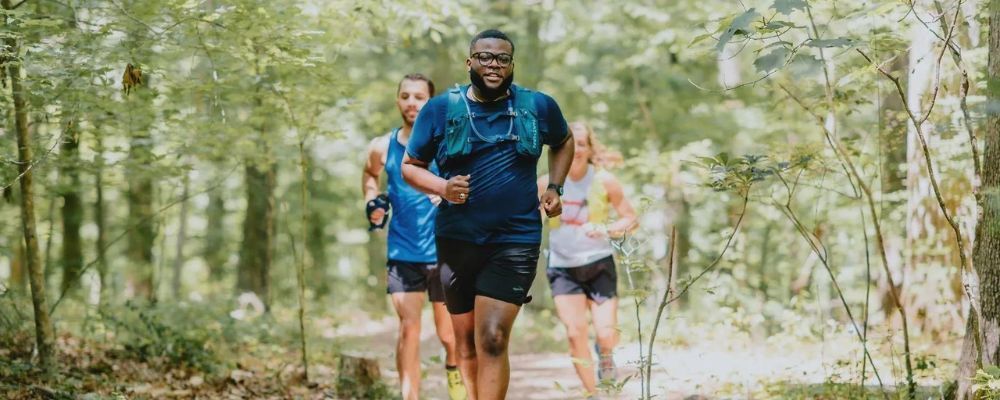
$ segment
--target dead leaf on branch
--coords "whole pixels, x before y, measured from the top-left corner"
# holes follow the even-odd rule
[[[141,68],[130,63],[127,63],[122,79],[123,89],[126,95],[129,95],[133,88],[143,85],[143,78]]]

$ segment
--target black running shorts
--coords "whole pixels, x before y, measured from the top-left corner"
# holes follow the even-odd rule
[[[546,270],[553,296],[573,294],[585,294],[587,298],[599,304],[617,295],[617,275],[614,261],[612,255],[582,266],[567,268],[557,268],[551,267]]]
[[[392,260],[387,261],[387,293],[414,292],[420,292],[427,291],[429,300],[433,302],[444,302],[445,298],[440,278],[440,269],[437,264],[416,263]]]
[[[539,244],[530,244],[508,243],[479,245],[475,243],[438,237],[436,241],[438,258],[441,265],[441,281],[444,287],[447,308],[451,314],[463,314],[473,310],[476,296],[484,296],[520,306],[529,300],[528,292],[536,274],[537,263],[539,256]]]

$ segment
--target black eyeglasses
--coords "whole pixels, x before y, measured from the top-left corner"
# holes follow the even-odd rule
[[[510,65],[513,59],[512,55],[504,53],[496,54],[488,52],[479,52],[471,54],[471,57],[475,59],[483,66],[488,66],[494,59],[502,67],[506,67]]]

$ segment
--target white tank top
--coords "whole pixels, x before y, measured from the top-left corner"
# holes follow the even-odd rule
[[[589,223],[589,214],[586,202],[591,184],[604,184],[595,180],[596,171],[591,165],[584,176],[580,181],[575,181],[568,177],[564,185],[564,192],[561,198],[563,207],[559,226],[549,231],[549,250],[548,263],[549,267],[569,268],[583,266],[611,255],[613,251],[609,240],[605,234],[597,238],[591,238],[586,235],[587,231],[599,228]],[[606,229],[602,226],[598,229]]]

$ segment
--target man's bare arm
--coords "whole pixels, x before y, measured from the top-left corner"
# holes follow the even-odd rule
[[[561,185],[564,183],[573,159],[575,147],[571,139],[573,135],[567,135],[563,142],[557,146],[550,146],[549,153],[549,183]],[[545,190],[540,199],[541,207],[547,217],[552,218],[560,215],[562,211],[562,205],[559,195],[553,190]]]
[[[429,164],[420,160],[412,158],[407,154],[404,154],[401,170],[403,178],[410,186],[426,194],[439,196],[443,199],[453,204],[464,204],[468,198],[469,192],[469,175],[458,175],[446,180],[436,175],[429,170]]]
[[[549,176],[550,175],[546,174],[544,175],[539,177],[536,182],[537,184],[538,194],[540,198],[542,195],[546,190],[549,180]]]
[[[384,160],[388,147],[388,141],[386,137],[377,137],[370,142],[367,152],[366,160],[362,174],[362,192],[365,202],[372,200],[378,195],[380,176],[384,168]]]
[[[429,164],[420,160],[412,158],[407,154],[404,154],[401,168],[401,172],[404,180],[412,187],[428,195],[432,195],[443,196],[446,180],[437,176],[429,170]]]
[[[573,160],[575,150],[575,146],[572,140],[571,133],[563,142],[557,146],[550,146],[549,151],[549,182],[561,185],[564,184],[567,175]]]

